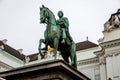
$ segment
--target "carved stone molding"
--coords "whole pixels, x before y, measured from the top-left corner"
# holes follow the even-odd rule
[[[102,50],[96,51],[95,50],[94,54],[99,57],[100,56],[106,55],[105,54],[105,50],[104,49],[100,49]]]
[[[41,60],[41,57],[39,53],[38,56],[38,60]]]
[[[120,53],[120,49],[113,49],[115,50],[111,50],[107,51],[105,55],[103,56],[106,57],[112,57],[114,54],[114,56],[118,56]]]
[[[120,45],[120,39],[115,39],[117,40],[113,40],[105,42],[100,43],[100,46],[103,48],[108,48],[118,46]]]
[[[107,54],[104,55],[105,58],[110,57],[112,57],[114,55],[111,53]]]
[[[0,49],[4,49],[4,45],[2,45],[1,44]]]
[[[106,57],[101,57],[99,61],[100,66],[101,65],[104,65],[106,63],[105,58]]]
[[[7,42],[7,39],[3,39],[2,41],[6,46]]]
[[[0,61],[0,66],[6,69],[7,70],[13,69],[14,68]]]
[[[115,56],[118,56],[120,54],[120,50],[119,52],[115,53]]]
[[[94,63],[98,63],[99,61],[98,57],[94,57],[94,58],[87,59],[85,60],[81,60],[77,62],[77,65],[85,65]]]
[[[27,55],[25,58],[26,63],[29,63],[30,59]]]

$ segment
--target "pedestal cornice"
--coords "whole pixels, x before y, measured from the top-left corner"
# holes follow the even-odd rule
[[[8,80],[30,80],[28,79],[33,80],[43,80],[47,79],[46,80],[50,79],[71,80],[90,80],[89,78],[77,70],[75,69],[71,66],[65,62],[61,60],[53,60],[49,61],[43,62],[37,64],[26,66],[10,70],[11,71],[8,71],[0,73],[0,77],[4,78]]]

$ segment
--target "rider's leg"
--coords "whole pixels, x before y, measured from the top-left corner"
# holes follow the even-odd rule
[[[65,43],[66,35],[65,29],[63,27],[62,30],[62,39],[61,43]]]
[[[70,48],[70,52],[71,64],[73,67],[77,68],[77,62],[76,64],[77,59],[76,54],[76,46],[73,40]]]
[[[69,31],[67,31],[66,34],[68,38],[70,41],[71,43],[73,41],[71,36],[70,35]]]

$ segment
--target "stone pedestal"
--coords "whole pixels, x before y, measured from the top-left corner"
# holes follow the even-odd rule
[[[51,61],[44,62],[37,64],[35,64],[31,65],[18,68],[8,71],[0,73],[0,77],[1,77],[7,80],[90,80],[90,79],[80,72],[69,65],[63,61],[61,60],[53,60]]]

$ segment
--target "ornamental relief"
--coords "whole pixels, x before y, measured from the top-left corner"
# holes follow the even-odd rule
[[[0,63],[0,68],[2,68],[2,67],[6,69],[7,70],[12,69],[14,68],[1,62]]]
[[[105,58],[106,57],[100,57],[99,64],[102,65],[100,64],[105,64],[106,63]]]
[[[117,56],[120,54],[120,48],[118,46],[117,49],[110,48],[112,49],[108,48],[110,49],[105,49],[104,54],[105,52],[104,58],[108,57]]]
[[[77,65],[86,65],[96,63],[100,62],[99,61],[98,57],[95,57],[95,58],[84,60],[79,61],[78,60]]]
[[[114,42],[109,42],[101,44],[102,47],[107,48],[115,47],[116,46],[120,46],[120,41],[116,41]]]
[[[107,57],[118,56],[120,53],[120,51],[116,52],[114,52],[105,54],[104,57],[106,58]]]

